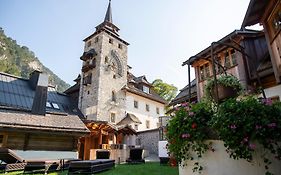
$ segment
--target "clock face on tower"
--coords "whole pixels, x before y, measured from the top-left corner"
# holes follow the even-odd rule
[[[119,75],[117,76],[121,77],[123,76],[123,68],[122,63],[120,59],[119,55],[115,50],[111,50],[109,58],[110,58],[109,61],[109,65],[111,69],[115,74],[115,75]]]

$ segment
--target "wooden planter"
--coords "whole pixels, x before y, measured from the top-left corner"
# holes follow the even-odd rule
[[[218,96],[216,96],[216,88],[214,87],[211,92],[212,98],[217,102],[221,102],[226,99],[231,98],[237,97],[238,93],[233,87],[222,86],[224,85],[219,84],[217,85],[218,89]]]

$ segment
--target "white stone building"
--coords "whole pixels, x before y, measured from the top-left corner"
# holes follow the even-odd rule
[[[109,4],[104,21],[96,27],[96,31],[88,37],[84,39],[85,44],[83,55],[79,58],[83,61],[81,75],[75,80],[77,83],[65,92],[70,95],[71,95],[76,102],[78,101],[77,105],[87,120],[94,121],[105,121],[115,125],[129,125],[133,130],[140,131],[154,129],[158,127],[159,117],[164,115],[164,108],[167,102],[154,92],[151,84],[147,81],[145,76],[135,77],[130,71],[131,67],[127,65],[128,55],[127,56],[128,43],[118,35],[119,28],[112,23],[111,2]]]

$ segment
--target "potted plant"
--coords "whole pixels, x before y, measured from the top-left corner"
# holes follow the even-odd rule
[[[239,99],[228,99],[218,105],[212,105],[212,103],[205,101],[194,104],[185,103],[176,109],[176,112],[168,124],[167,130],[168,148],[170,152],[176,159],[180,166],[180,175],[187,174],[191,174],[195,171],[201,172],[205,170],[207,174],[212,175],[223,174],[234,175],[238,174],[245,175],[264,175],[281,174],[280,162],[281,156],[281,103],[274,103],[269,99],[259,100],[251,96],[247,96]]]
[[[208,143],[205,143],[206,140],[209,139],[209,135],[208,124],[213,114],[212,109],[209,103],[201,102],[196,104],[186,103],[181,104],[181,106],[177,108],[174,116],[170,119],[167,127],[167,131],[166,136],[168,140],[168,148],[171,155],[173,155],[179,164],[184,164],[185,160],[194,160],[194,154],[199,157],[203,155],[210,146]],[[193,171],[201,171],[202,169],[201,165],[197,162],[194,162],[194,166]]]
[[[212,99],[216,101],[216,102],[220,102],[228,98],[230,98],[237,97],[239,93],[242,89],[242,87],[239,81],[235,76],[231,75],[222,75],[217,78],[217,88],[216,90],[214,77],[213,79],[209,79],[205,87],[205,92],[207,99]]]

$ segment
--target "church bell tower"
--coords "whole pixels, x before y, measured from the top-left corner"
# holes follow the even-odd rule
[[[127,47],[129,44],[119,37],[119,28],[113,24],[112,16],[111,1],[109,2],[105,17],[103,22],[97,26],[95,32],[83,40],[85,43],[83,55],[80,58],[83,62],[82,66],[79,95],[79,102],[78,106],[84,115],[88,120],[101,121],[105,121],[113,123],[116,123],[122,119],[125,115],[126,96],[122,88],[127,85]]]

